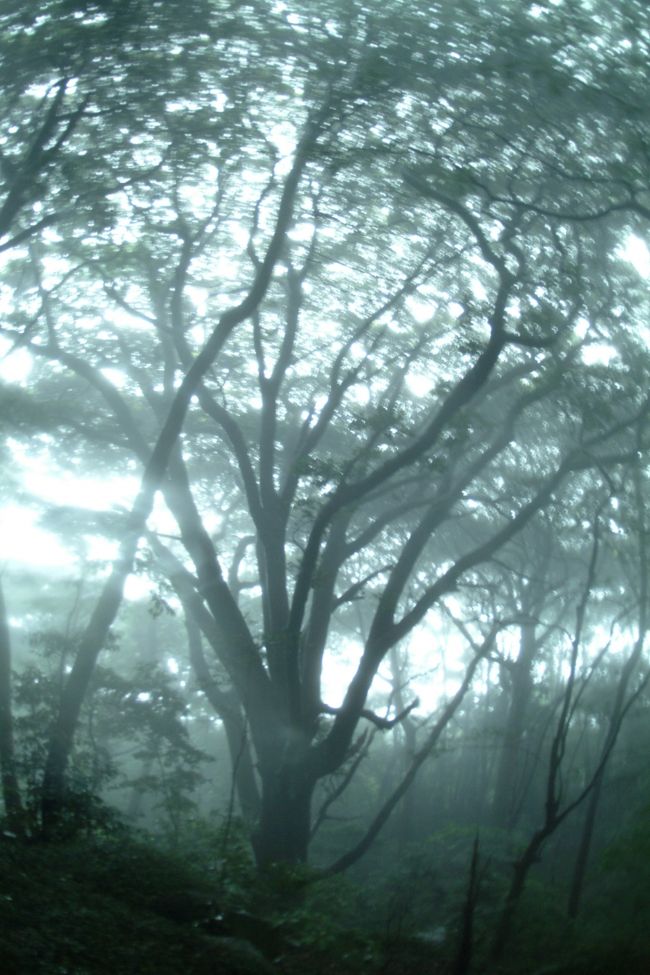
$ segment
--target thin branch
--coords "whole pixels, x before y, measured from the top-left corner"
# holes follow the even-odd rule
[[[419,706],[420,702],[419,698],[415,698],[412,702],[393,718],[391,719],[379,716],[369,709],[361,709],[360,716],[374,725],[378,730],[389,730],[393,728],[404,721],[413,710]],[[341,708],[336,708],[321,702],[319,712],[325,714],[336,715],[340,712]]]
[[[369,736],[365,730],[353,748],[353,760],[339,783],[326,799],[314,818],[310,833],[310,840],[314,837],[327,817],[327,812],[345,791],[356,774],[359,767],[369,752],[375,734],[374,730]]]
[[[349,851],[324,870],[324,875],[329,876],[342,872],[361,858],[370,847],[390,816],[394,809],[410,787],[423,763],[430,755],[436,746],[443,732],[455,714],[470,686],[479,663],[486,657],[500,627],[496,623],[486,638],[480,651],[473,659],[468,667],[464,678],[458,690],[444,708],[438,720],[434,725],[425,742],[414,756],[411,765],[399,784],[394,790],[375,817],[363,838]]]

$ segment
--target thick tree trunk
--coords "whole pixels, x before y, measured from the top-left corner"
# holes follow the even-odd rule
[[[511,829],[516,825],[518,793],[521,776],[521,751],[526,723],[526,717],[532,689],[532,667],[537,647],[534,622],[527,621],[521,626],[520,649],[519,655],[511,670],[511,693],[502,746],[498,764],[492,808],[492,821],[495,826]]]
[[[0,579],[0,763],[2,786],[2,795],[4,803],[7,825],[12,832],[20,835],[24,827],[24,817],[15,765],[13,741],[13,731],[11,689],[11,650],[10,637],[2,584]]]
[[[263,775],[261,815],[258,827],[253,837],[253,847],[258,868],[265,869],[274,863],[299,864],[307,861],[311,821],[311,803],[316,779],[300,766],[283,766],[277,772]]]

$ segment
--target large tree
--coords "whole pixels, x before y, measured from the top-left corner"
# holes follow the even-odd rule
[[[31,100],[41,98],[62,132],[44,140],[56,151],[13,213],[12,259],[3,276],[13,304],[1,333],[32,353],[36,364],[27,397],[47,410],[57,402],[56,463],[82,465],[102,445],[105,470],[143,470],[142,489],[121,527],[122,548],[82,639],[53,730],[44,783],[44,825],[54,824],[64,798],[64,772],[81,704],[159,490],[178,528],[165,557],[188,612],[217,655],[250,731],[262,793],[255,843],[258,862],[306,859],[314,785],[346,762],[367,712],[367,696],[380,666],[393,647],[428,621],[469,570],[490,560],[556,497],[571,506],[575,483],[632,460],[646,448],[648,356],[636,333],[639,288],[619,249],[645,216],[647,127],[638,61],[648,17],[633,3],[621,15],[585,6],[444,5],[395,1],[374,12],[350,3],[256,3],[47,5],[37,29],[62,38],[56,16],[69,7],[69,47],[52,45],[32,82],[23,84],[14,111],[21,117],[9,161],[28,159]],[[339,707],[323,699],[329,652],[342,640],[357,647],[358,665]],[[77,57],[83,30],[128,32],[111,55]],[[75,186],[79,207],[61,207],[67,179]],[[48,201],[44,223],[36,197],[44,191]],[[72,91],[76,100],[65,115],[59,104]],[[174,7],[203,17],[168,17]],[[363,597],[361,618],[351,607]]]

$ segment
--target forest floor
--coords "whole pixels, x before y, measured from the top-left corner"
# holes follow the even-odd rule
[[[270,975],[273,971],[290,975],[359,975],[359,971],[399,975],[407,969],[385,957],[369,940],[351,932],[339,951],[300,942],[277,926],[243,911],[223,911],[212,886],[195,870],[173,857],[135,843],[79,841],[46,845],[37,842],[26,844],[5,837],[0,843],[0,972],[4,975],[188,975]],[[417,967],[422,973],[442,971],[425,965]]]
[[[409,936],[389,938],[333,923],[323,913],[298,909],[287,900],[286,910],[252,912],[224,907],[224,890],[192,862],[131,839],[78,840],[48,845],[36,842],[25,844],[6,836],[0,839],[0,972],[4,975],[209,975],[387,975],[455,975],[453,952]],[[541,944],[536,959],[510,956],[502,967],[477,966],[480,975],[512,975],[647,975],[647,965],[620,958],[620,966],[610,958],[574,957],[571,962],[547,964]]]

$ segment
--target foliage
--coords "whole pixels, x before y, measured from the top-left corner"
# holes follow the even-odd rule
[[[650,877],[648,868],[650,849],[650,831],[648,827],[648,806],[644,806],[635,810],[616,839],[605,849],[589,886],[584,915],[584,926],[579,934],[580,952],[589,959],[595,973],[634,971],[643,971],[650,962]]]
[[[219,957],[215,936],[250,940],[265,951],[280,946],[284,957],[279,968],[287,972],[299,971],[301,964],[317,972],[349,972],[374,969],[374,954],[369,938],[349,929],[350,890],[341,898],[346,884],[336,880],[326,893],[315,890],[303,905],[282,908],[283,893],[299,878],[274,878],[265,883],[256,877],[249,863],[248,876],[239,871],[235,892],[232,867],[229,881],[224,884],[223,863],[216,871],[214,853],[221,835],[216,830],[210,843],[204,828],[205,852],[213,854],[206,867],[198,855],[201,847],[196,842],[171,854],[129,834],[54,844],[25,846],[5,839],[0,844],[0,871],[4,891],[0,906],[1,934],[0,945],[7,975],[32,970],[36,975],[69,970],[89,972],[172,972],[182,968],[200,974],[214,971],[215,960]],[[227,859],[238,859],[233,831]],[[220,971],[229,971],[227,956]]]
[[[118,819],[102,798],[110,786],[118,784],[155,796],[155,808],[162,810],[164,829],[177,837],[185,819],[196,810],[192,796],[203,777],[198,768],[208,757],[192,745],[183,719],[187,705],[170,678],[158,665],[138,664],[131,679],[121,676],[115,669],[100,667],[95,672],[91,690],[85,702],[81,730],[76,740],[71,765],[65,829],[74,832],[80,829],[90,831],[116,828]],[[34,634],[31,642],[36,654],[35,660],[18,672],[14,682],[17,743],[16,766],[24,791],[30,831],[37,830],[42,770],[51,726],[58,705],[67,662],[75,650],[75,639],[54,630]],[[116,748],[127,741],[133,750],[133,758],[144,762],[150,769],[148,774],[126,779],[115,758]]]
[[[6,975],[19,975],[27,971],[40,975],[70,972],[104,973],[119,972],[174,973],[181,968],[206,975],[210,972],[209,942],[197,932],[180,926],[155,913],[155,899],[169,893],[178,896],[179,890],[195,890],[198,880],[188,867],[139,844],[124,835],[114,839],[75,841],[46,847],[39,844],[28,846],[4,839],[0,844],[0,870],[2,882],[0,950]]]

